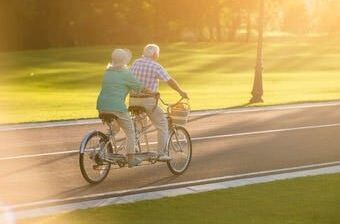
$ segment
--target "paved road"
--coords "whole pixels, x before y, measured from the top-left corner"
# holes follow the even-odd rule
[[[193,157],[191,165],[185,174],[181,176],[174,176],[170,173],[165,164],[158,164],[151,166],[143,166],[134,168],[112,169],[107,179],[99,185],[89,185],[81,176],[78,164],[78,155],[73,153],[52,154],[56,152],[73,151],[78,149],[82,136],[90,130],[104,128],[98,123],[63,126],[15,130],[0,130],[0,140],[2,144],[0,148],[0,201],[12,205],[55,199],[60,199],[114,191],[209,178],[230,175],[299,166],[336,161],[340,161],[340,106],[338,103],[328,105],[292,106],[282,108],[270,109],[231,111],[224,111],[194,114],[187,127],[194,139],[193,146]],[[25,157],[27,155],[36,155],[42,153],[46,155]],[[24,158],[17,157],[24,154]],[[211,138],[201,139],[208,136]]]

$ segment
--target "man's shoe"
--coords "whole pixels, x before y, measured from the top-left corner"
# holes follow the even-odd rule
[[[171,157],[164,153],[160,153],[158,157],[158,161],[168,161],[172,159]]]
[[[129,154],[127,155],[128,161],[128,167],[131,168],[138,165],[143,161],[134,154]]]

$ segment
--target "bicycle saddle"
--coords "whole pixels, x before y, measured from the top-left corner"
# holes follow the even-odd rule
[[[99,114],[99,118],[105,123],[109,123],[113,122],[113,121],[118,119],[118,117],[112,113],[110,113],[100,112]]]
[[[144,107],[140,106],[129,106],[128,111],[134,114],[137,114],[146,113],[146,109]]]

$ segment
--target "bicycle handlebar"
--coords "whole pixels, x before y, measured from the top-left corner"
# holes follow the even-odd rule
[[[156,102],[155,106],[153,110],[158,106],[158,103],[159,101],[164,105],[168,107],[174,106],[178,104],[184,100],[186,99],[190,99],[188,98],[181,97],[180,100],[179,99],[176,103],[172,104],[167,103],[160,97],[160,93],[158,91],[157,93],[151,94],[146,94],[151,96],[154,97],[155,97],[156,101]]]
[[[157,98],[160,100],[163,105],[168,106],[173,106],[178,104],[184,100],[188,98],[181,97],[180,100],[179,99],[176,103],[172,104],[166,103],[165,102],[161,97]]]

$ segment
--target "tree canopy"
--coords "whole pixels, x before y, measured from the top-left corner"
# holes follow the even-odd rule
[[[258,0],[111,0],[1,0],[0,5],[0,50],[11,50],[34,49],[54,47],[77,46],[129,43],[183,41],[232,41],[236,40],[249,41],[257,25]],[[332,34],[340,31],[340,1],[336,0],[264,0],[266,7],[266,30],[284,32],[296,34],[316,33],[323,33]]]

